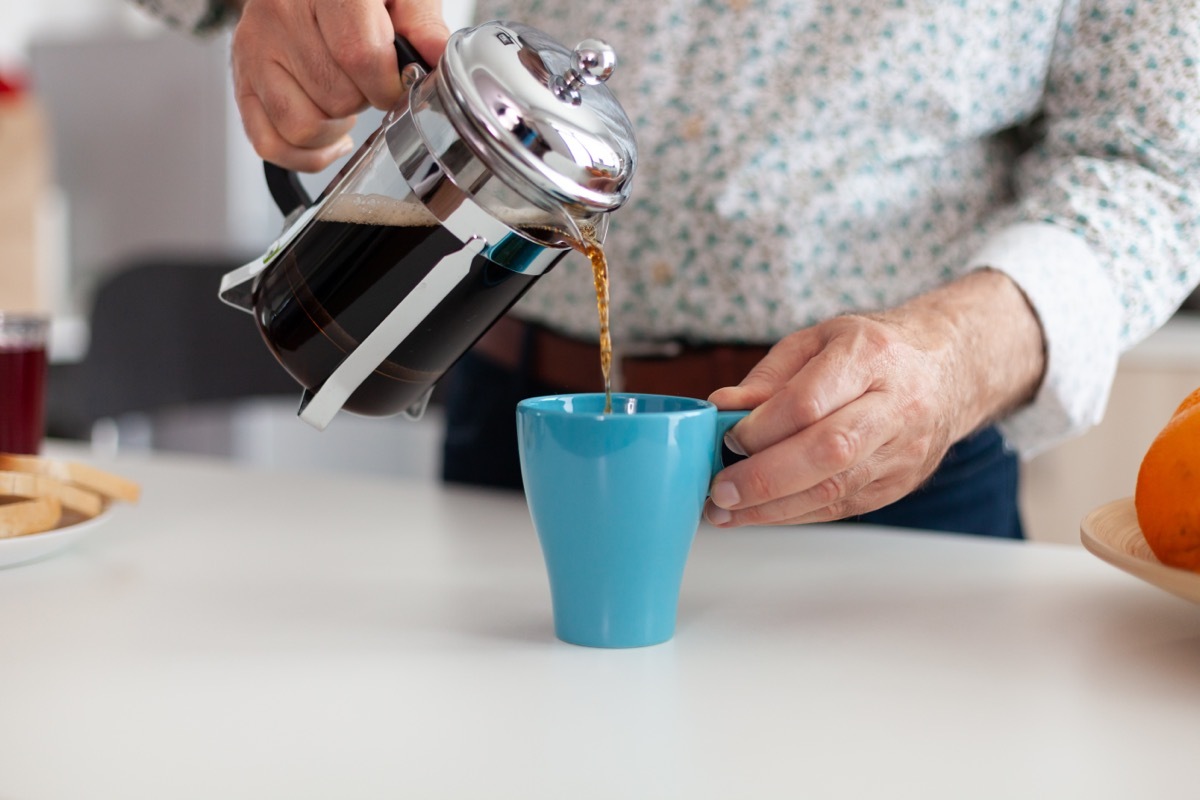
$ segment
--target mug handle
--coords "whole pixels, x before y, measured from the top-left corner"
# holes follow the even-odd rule
[[[313,201],[296,173],[264,160],[264,171],[269,192],[286,220],[311,206]],[[394,40],[394,46],[400,72],[409,64],[415,64],[427,73],[431,71],[428,64],[404,37],[397,34]]]
[[[749,415],[750,411],[745,410],[737,411],[721,411],[717,413],[715,442],[710,479],[715,478],[716,474],[729,465],[725,464],[722,456],[724,438],[732,427]]]

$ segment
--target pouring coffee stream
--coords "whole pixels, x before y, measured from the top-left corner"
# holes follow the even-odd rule
[[[407,93],[313,203],[294,174],[267,163],[267,184],[286,219],[284,233],[264,257],[224,276],[220,297],[255,316],[261,335],[277,359],[304,388],[299,416],[317,428],[325,428],[339,409],[371,416],[420,416],[435,384],[457,359],[544,274],[574,248],[592,260],[601,320],[602,350],[607,353],[606,294],[600,294],[607,215],[627,201],[637,157],[631,122],[604,83],[616,64],[610,47],[589,39],[571,52],[537,29],[515,23],[493,22],[452,34],[437,68],[431,69],[398,37],[397,53]]]

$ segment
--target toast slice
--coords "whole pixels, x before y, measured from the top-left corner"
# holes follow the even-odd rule
[[[105,503],[103,498],[100,494],[67,484],[45,475],[8,471],[0,471],[0,498],[6,496],[24,499],[35,499],[48,496],[58,500],[63,510],[76,513],[84,518],[94,517],[103,510]]]
[[[74,485],[87,491],[99,494],[106,498],[135,504],[140,496],[140,486],[132,481],[85,464],[36,456],[0,453],[0,471],[8,471],[43,475],[64,483]]]
[[[0,539],[9,538],[47,531],[57,526],[61,516],[61,502],[54,496],[43,496],[30,499],[23,499],[0,503]]]

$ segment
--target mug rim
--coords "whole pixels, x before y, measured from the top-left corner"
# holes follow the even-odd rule
[[[550,416],[595,419],[629,420],[671,416],[693,416],[716,410],[716,406],[708,400],[675,395],[632,392],[612,392],[614,408],[619,399],[662,399],[681,402],[687,406],[668,410],[655,410],[639,411],[635,414],[613,413],[607,414],[602,411],[573,411],[562,405],[552,405],[563,401],[581,398],[604,398],[604,392],[592,392],[572,393],[568,392],[527,398],[518,402],[517,409],[519,413],[536,414]]]

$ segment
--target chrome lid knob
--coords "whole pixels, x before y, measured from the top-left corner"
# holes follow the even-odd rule
[[[552,77],[551,87],[558,98],[577,106],[581,101],[579,90],[583,85],[597,85],[608,80],[614,72],[616,65],[616,55],[614,49],[604,41],[589,38],[584,40],[577,45],[572,53],[571,61],[572,65],[563,75]]]
[[[616,65],[616,55],[614,49],[604,41],[589,38],[584,40],[577,45],[572,54],[572,68],[571,72],[580,77],[582,81],[592,85],[607,81],[615,69]]]

